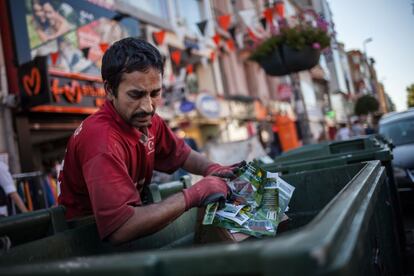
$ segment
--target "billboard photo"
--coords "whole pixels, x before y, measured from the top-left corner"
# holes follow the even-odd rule
[[[123,17],[114,11],[103,8],[88,1],[25,0],[23,1],[9,1],[17,53],[17,59],[20,65],[40,56],[48,56],[48,62],[49,68],[73,73],[84,73],[92,75],[99,75],[102,56],[107,46],[120,39],[130,36],[140,36],[138,21],[129,17]]]

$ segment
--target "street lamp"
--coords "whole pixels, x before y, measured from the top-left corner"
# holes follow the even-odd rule
[[[367,44],[373,41],[374,40],[370,37],[368,38],[363,41],[363,49],[365,57],[368,58],[367,52],[366,45]]]

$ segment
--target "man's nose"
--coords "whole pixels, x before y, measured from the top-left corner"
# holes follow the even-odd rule
[[[153,111],[153,101],[151,97],[149,96],[142,99],[140,109],[143,111],[147,113],[152,113]]]

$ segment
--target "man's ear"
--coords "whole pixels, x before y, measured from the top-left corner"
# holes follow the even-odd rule
[[[112,101],[115,97],[115,95],[114,95],[112,90],[109,85],[107,81],[104,81],[104,88],[106,92],[106,96],[108,100]]]

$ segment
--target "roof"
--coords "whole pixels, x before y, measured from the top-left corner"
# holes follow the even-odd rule
[[[400,112],[392,112],[384,115],[381,119],[379,123],[382,124],[386,124],[401,120],[407,119],[410,118],[414,118],[414,108],[410,108],[410,109]]]

